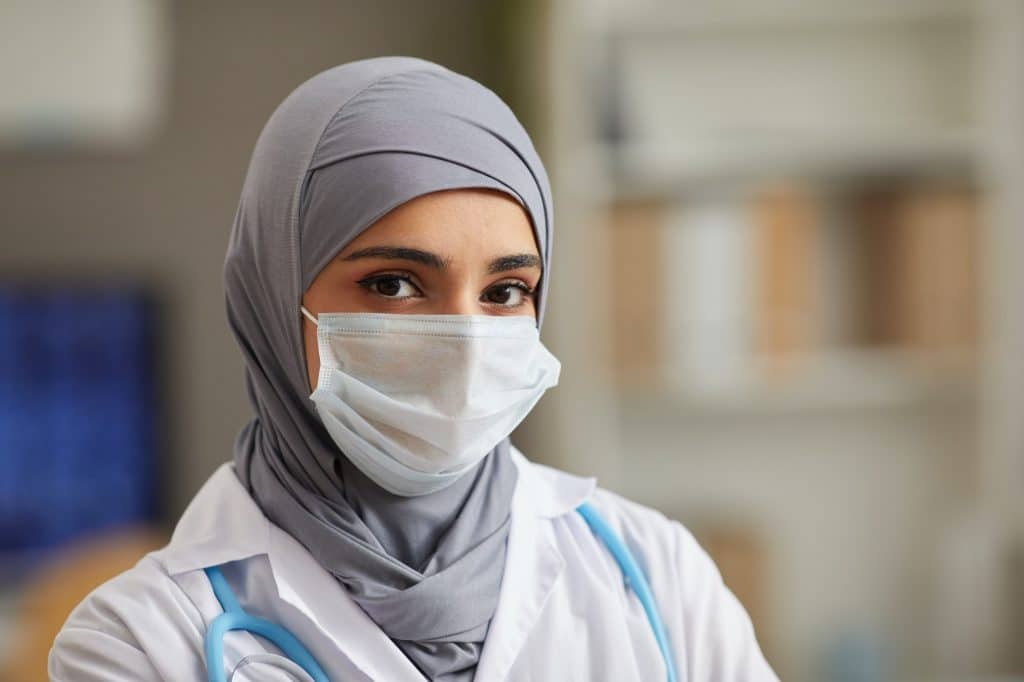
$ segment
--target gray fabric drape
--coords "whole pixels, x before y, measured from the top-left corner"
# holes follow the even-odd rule
[[[238,434],[234,452],[235,471],[266,515],[302,543],[430,680],[471,680],[498,600],[516,472],[506,438],[476,467],[445,490],[409,499],[392,495],[369,480],[344,457],[321,424],[311,401],[301,335],[300,300],[312,280],[338,251],[385,213],[416,196],[444,189],[486,187],[503,191],[522,203],[530,217],[545,269],[538,290],[538,326],[545,308],[552,220],[549,182],[544,167],[529,138],[509,108],[493,92],[463,75],[422,59],[394,56],[350,62],[324,71],[298,87],[276,109],[258,138],[244,183],[225,262],[227,317],[244,355],[247,391],[256,416]]]

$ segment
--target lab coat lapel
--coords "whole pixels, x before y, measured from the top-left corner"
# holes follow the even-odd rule
[[[346,657],[372,680],[386,680],[398,682],[424,682],[425,678],[379,626],[370,619],[335,578],[319,565],[313,557],[292,537],[280,529],[272,528],[270,538],[270,557],[280,598],[291,604],[312,620]]]
[[[171,575],[266,553],[269,558],[278,595],[301,612],[358,668],[370,679],[400,682],[424,682],[424,677],[393,642],[358,606],[339,582],[317,563],[314,557],[291,536],[267,520],[235,476],[230,463],[226,463],[212,476],[183,515],[169,546],[156,554]]]
[[[401,682],[424,682],[425,677],[328,572],[295,539],[266,519],[226,463],[208,482],[183,517],[170,546],[158,554],[171,575],[267,552],[279,596],[304,614],[368,679]],[[532,463],[513,447],[511,456],[520,470],[513,499],[505,567],[497,607],[491,622],[477,668],[475,680],[505,680],[564,570],[565,562],[550,533],[550,519],[566,513],[592,494],[596,480],[579,478]]]
[[[489,628],[474,679],[488,681],[505,679],[542,611],[565,566],[563,557],[543,527],[547,520],[537,515],[536,488],[521,477],[514,497],[505,568],[496,611]]]

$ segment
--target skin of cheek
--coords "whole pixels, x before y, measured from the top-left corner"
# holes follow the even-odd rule
[[[494,282],[506,279],[522,279],[534,288],[539,280],[539,272],[486,275],[486,265],[493,257],[515,253],[538,253],[528,216],[518,203],[503,193],[492,190],[445,190],[418,197],[392,210],[349,243],[317,276],[303,295],[302,304],[315,315],[321,312],[403,312],[462,314],[496,314],[478,301],[483,289]],[[382,297],[375,299],[357,281],[367,274],[382,271],[407,271],[415,274],[431,294],[431,300],[413,310],[404,310]],[[442,274],[422,266],[399,261],[369,265],[356,261],[343,261],[344,256],[367,247],[380,245],[409,247],[431,252],[450,260],[450,269]],[[302,314],[302,331],[310,392],[316,386],[320,367],[316,325]],[[536,315],[533,303],[528,302],[518,314]]]

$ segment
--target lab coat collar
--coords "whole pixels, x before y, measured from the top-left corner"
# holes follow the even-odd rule
[[[159,552],[158,556],[170,576],[267,553],[270,523],[237,478],[232,463],[228,462],[217,468],[191,501],[177,524],[168,546]]]
[[[578,505],[590,497],[596,487],[596,479],[592,477],[581,477],[529,461],[514,445],[510,449],[511,458],[517,465],[519,476],[513,498],[513,507],[515,511],[516,501],[528,501],[528,506],[521,509],[521,513],[532,513],[542,518],[554,518],[573,511]]]
[[[582,478],[529,462],[518,450],[512,447],[512,456],[519,468],[520,477],[513,499],[506,561],[497,608],[490,624],[474,677],[477,681],[506,679],[518,655],[539,618],[549,597],[565,567],[565,561],[550,532],[546,520],[571,512],[593,492],[597,481],[592,478]]]
[[[167,548],[158,553],[170,575],[264,554],[269,558],[278,595],[310,618],[358,668],[371,679],[422,682],[423,676],[391,640],[351,598],[342,586],[291,535],[269,522],[237,478],[230,463],[225,463],[211,476],[184,513]],[[530,462],[514,447],[510,452],[519,474],[513,496],[507,555],[498,604],[478,663],[475,680],[505,679],[526,641],[566,564],[546,526],[546,520],[570,512],[591,494],[597,482],[592,478],[581,478]]]
[[[159,553],[168,574],[172,575],[268,553],[271,524],[237,478],[231,462],[226,462],[215,471],[192,500],[177,525],[168,546]],[[596,479],[576,476],[532,462],[513,446],[510,450],[511,459],[517,465],[518,475],[513,501],[513,515],[523,514],[550,519],[569,512],[590,496],[596,485]]]

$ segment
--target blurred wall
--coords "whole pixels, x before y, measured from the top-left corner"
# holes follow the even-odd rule
[[[251,150],[264,123],[278,103],[301,82],[327,67],[355,59],[392,54],[426,57],[488,84],[496,62],[490,45],[493,21],[473,0],[438,0],[428,3],[382,0],[371,3],[312,1],[299,3],[207,2],[168,2],[172,67],[166,124],[151,146],[139,153],[0,151],[0,279],[35,281],[136,280],[151,288],[163,306],[164,451],[165,519],[174,520],[214,467],[230,458],[234,436],[251,413],[244,392],[241,358],[226,323],[221,275],[225,248]]]

